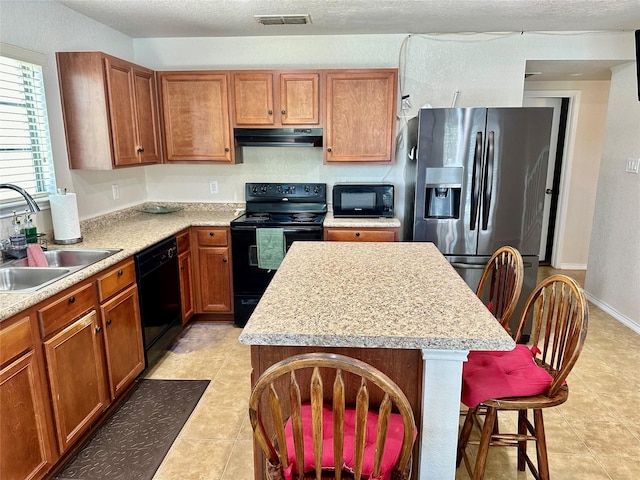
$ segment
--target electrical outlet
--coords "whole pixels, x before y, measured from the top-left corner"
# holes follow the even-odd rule
[[[118,200],[120,198],[119,193],[119,186],[116,184],[112,184],[112,195],[114,200]]]
[[[209,183],[209,187],[211,195],[212,194],[217,194],[218,192],[218,182],[214,180],[210,180]]]
[[[640,159],[628,159],[626,163],[626,167],[625,171],[629,173],[633,173],[637,174],[639,173],[640,163]]]

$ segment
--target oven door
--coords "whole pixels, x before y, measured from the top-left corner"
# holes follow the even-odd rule
[[[239,227],[231,227],[232,246],[234,297],[234,317],[236,326],[244,326],[271,280],[275,274],[276,270],[267,270],[258,268],[257,255],[256,228],[247,226]],[[294,241],[322,241],[323,231],[321,227],[293,227],[284,229],[286,250],[288,250]]]

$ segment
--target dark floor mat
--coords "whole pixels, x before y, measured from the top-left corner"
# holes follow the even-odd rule
[[[140,379],[132,394],[98,430],[79,452],[72,458],[54,478],[58,480],[74,479],[79,480],[151,480],[178,434],[186,422],[207,387],[209,380],[158,380]]]

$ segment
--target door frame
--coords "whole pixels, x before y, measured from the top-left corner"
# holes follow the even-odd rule
[[[571,177],[575,146],[578,114],[581,96],[581,91],[577,90],[525,90],[522,97],[541,98],[539,97],[560,98],[569,98],[569,103],[567,117],[566,134],[564,147],[562,155],[563,160],[560,178],[558,197],[558,204],[556,212],[555,227],[551,259],[551,266],[559,269],[563,262],[562,255],[564,245],[566,220],[569,200],[568,193],[571,181]]]

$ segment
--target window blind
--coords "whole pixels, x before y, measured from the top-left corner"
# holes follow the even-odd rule
[[[41,66],[5,56],[0,56],[0,183],[11,183],[23,188],[35,198],[47,196],[49,192],[55,192],[55,181],[42,72]],[[13,190],[0,189],[0,203],[8,203],[23,198]]]

